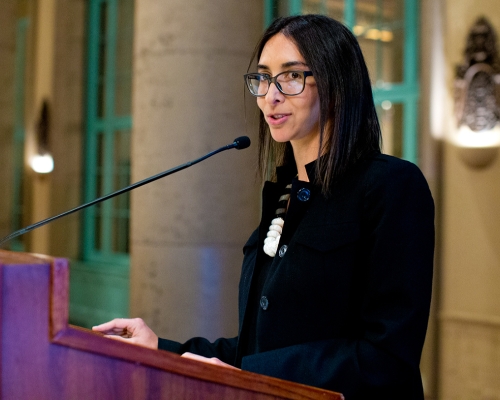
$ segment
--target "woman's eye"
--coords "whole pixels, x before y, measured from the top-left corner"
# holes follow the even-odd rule
[[[284,72],[282,75],[281,73],[282,81],[291,81],[295,80],[300,79],[301,75],[297,72],[290,71],[288,72]]]

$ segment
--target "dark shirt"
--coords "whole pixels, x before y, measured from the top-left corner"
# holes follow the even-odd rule
[[[263,294],[263,288],[268,277],[271,271],[272,263],[274,258],[264,254],[260,259],[255,272],[256,276],[255,281],[251,288],[249,306],[247,309],[248,317],[250,322],[248,327],[248,331],[246,341],[246,349],[242,351],[243,356],[259,353],[256,335],[257,331],[257,319],[259,311],[260,303],[266,301],[267,299]]]

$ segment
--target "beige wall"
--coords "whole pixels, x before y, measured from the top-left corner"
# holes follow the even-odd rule
[[[163,337],[184,341],[193,336],[203,336],[213,339],[220,336],[237,336],[237,295],[242,256],[242,247],[259,220],[259,197],[255,177],[256,145],[255,106],[247,108],[249,123],[245,125],[244,92],[244,75],[251,54],[262,28],[262,4],[258,2],[236,2],[232,0],[197,1],[172,0],[161,2],[154,0],[136,0],[134,59],[132,161],[132,181],[138,180],[193,159],[233,141],[235,137],[247,134],[254,140],[254,146],[247,150],[223,153],[198,165],[133,192],[131,212],[131,316],[141,316]]]
[[[458,148],[446,141],[443,157],[442,216],[441,290],[440,323],[440,399],[500,399],[500,296],[499,291],[500,281],[500,163],[498,158],[490,165],[481,169],[472,167],[465,162]],[[455,128],[452,110],[454,67],[462,62],[467,33],[478,17],[486,16],[500,34],[500,8],[497,0],[484,0],[466,1],[446,0],[443,7],[446,90],[445,102],[442,110],[447,119],[446,134],[451,136]]]
[[[86,33],[85,20],[87,0],[74,0],[70,2],[61,0],[57,0],[55,13],[53,83],[51,148],[55,162],[55,169],[51,175],[50,214],[54,215],[74,207],[82,202],[82,177],[84,130],[84,86]],[[55,222],[51,231],[50,254],[61,255],[75,259],[79,257],[81,212]]]
[[[38,0],[31,14],[33,48],[33,65],[31,71],[33,75],[33,87],[26,92],[31,101],[27,111],[26,139],[26,159],[29,163],[31,159],[38,152],[37,125],[40,119],[43,101],[48,101],[49,107],[49,119],[53,114],[53,83],[55,79],[54,73],[55,21],[56,0]],[[51,175],[37,175],[29,171],[31,179],[29,181],[31,196],[25,207],[29,209],[30,223],[42,220],[50,216]],[[53,226],[45,226],[33,231],[30,235],[29,251],[44,254],[50,254],[50,231]],[[53,117],[50,121],[49,134],[53,132]]]
[[[500,10],[498,1],[480,1],[421,0],[421,93],[419,126],[420,142],[419,163],[430,185],[436,204],[436,222],[437,234],[433,301],[430,321],[421,364],[426,399],[500,399],[500,314],[500,297],[497,293],[500,285],[500,158],[481,170],[465,163],[464,155],[470,156],[470,152],[465,152],[450,143],[448,139],[455,132],[455,120],[453,114],[453,87],[455,66],[463,61],[463,52],[468,31],[479,16],[485,15],[500,33]]]

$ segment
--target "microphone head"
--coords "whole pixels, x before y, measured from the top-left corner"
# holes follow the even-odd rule
[[[242,136],[237,138],[236,138],[233,143],[236,149],[240,150],[249,147],[251,143],[250,139],[246,136]]]

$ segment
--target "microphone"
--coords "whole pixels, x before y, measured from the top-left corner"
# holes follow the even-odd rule
[[[234,140],[233,145],[236,144],[235,148],[239,150],[244,149],[249,147],[251,143],[249,138],[246,136],[241,136],[243,137],[239,137]]]
[[[171,169],[162,172],[111,193],[81,205],[57,215],[43,220],[33,224],[14,232],[0,240],[0,246],[10,240],[51,222],[62,217],[69,215],[75,212],[122,194],[149,183],[179,171],[187,168],[223,151],[235,148],[239,150],[249,147],[251,143],[250,139],[246,136],[242,136],[235,139],[232,143],[213,151],[199,158],[180,165]]]

